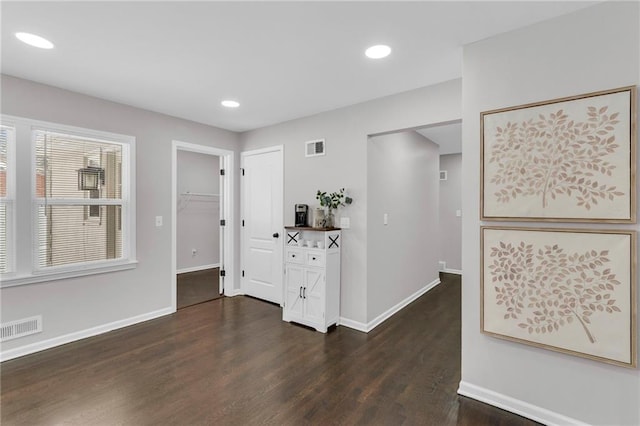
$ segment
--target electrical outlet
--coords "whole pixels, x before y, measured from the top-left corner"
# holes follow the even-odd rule
[[[155,226],[157,227],[161,227],[163,224],[163,217],[161,216],[156,216],[155,219]]]
[[[195,257],[197,254],[197,249],[193,248],[191,251],[192,256]]]

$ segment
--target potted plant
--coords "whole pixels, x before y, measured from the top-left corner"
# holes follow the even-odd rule
[[[353,199],[350,197],[345,195],[345,189],[341,188],[339,191],[328,194],[319,190],[318,190],[316,195],[316,199],[320,201],[320,205],[326,208],[327,212],[324,226],[329,228],[334,226],[334,215],[333,210],[334,210],[341,206],[344,206],[353,202]]]

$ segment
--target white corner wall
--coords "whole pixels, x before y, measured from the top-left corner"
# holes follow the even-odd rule
[[[207,268],[220,263],[220,197],[196,195],[185,195],[185,193],[206,194],[220,194],[220,157],[214,155],[178,150],[177,155],[177,234],[176,261],[178,274],[182,271],[193,271]],[[196,253],[191,252],[195,249]]]
[[[438,229],[439,235],[439,261],[443,261],[447,264],[445,272],[460,272],[462,268],[462,218],[456,215],[456,211],[461,210],[462,206],[462,199],[461,195],[462,187],[462,154],[448,154],[440,156],[440,171],[447,170],[447,180],[439,181],[439,225]]]
[[[640,370],[624,368],[493,338],[480,333],[480,286],[479,195],[480,161],[479,120],[481,111],[630,85],[637,85],[640,78],[639,53],[640,19],[638,2],[605,2],[577,12],[466,46],[464,50],[463,87],[463,266],[464,272],[462,318],[462,380],[459,392],[549,424],[640,425]],[[640,229],[639,225],[576,225],[571,227]]]
[[[171,239],[171,169],[172,139],[237,151],[238,137],[236,133],[88,96],[9,76],[1,75],[1,110],[4,114],[129,135],[136,137],[136,157],[137,207],[136,212],[137,268],[130,270],[0,289],[0,321],[4,322],[39,315],[43,316],[44,332],[2,343],[2,360],[110,330],[172,312]],[[163,216],[164,227],[155,227],[155,216]],[[18,235],[19,239],[29,239],[30,235]],[[30,194],[17,194],[22,198]],[[239,171],[239,163],[233,168]],[[17,220],[31,220],[27,217]]]
[[[383,314],[392,307],[424,289],[432,287],[435,282],[439,282],[438,263],[439,247],[433,236],[438,235],[439,222],[438,218],[439,182],[438,178],[439,146],[413,130],[385,135],[371,137],[368,144],[367,179],[368,202],[367,211],[367,254],[368,258],[367,319],[369,324]],[[385,225],[383,219],[385,213],[389,222]]]
[[[338,216],[348,216],[351,220],[351,228],[343,230],[343,240],[341,270],[341,323],[359,329],[367,329],[367,206],[367,143],[369,135],[401,130],[432,124],[459,120],[461,115],[461,83],[459,79],[442,83],[302,118],[241,134],[242,150],[248,150],[277,145],[284,145],[285,186],[284,191],[284,224],[293,224],[294,204],[303,202],[313,208],[319,204],[315,198],[316,190],[335,191],[344,186],[355,201],[352,205],[338,210]],[[326,138],[326,156],[304,158],[304,141]]]

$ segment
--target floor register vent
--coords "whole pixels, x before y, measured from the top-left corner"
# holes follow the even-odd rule
[[[0,342],[2,342],[42,332],[42,316],[36,316],[32,317],[0,324]]]

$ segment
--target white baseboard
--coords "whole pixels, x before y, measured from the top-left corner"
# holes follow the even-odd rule
[[[471,398],[494,406],[530,419],[549,426],[588,426],[583,422],[526,402],[490,390],[467,382],[461,381],[457,393],[463,396]]]
[[[440,284],[440,279],[436,279],[425,286],[375,318],[371,321],[365,324],[360,322],[348,319],[349,318],[340,317],[340,325],[344,326],[367,333],[395,314],[427,292],[439,284]]]
[[[440,271],[440,272],[449,273],[453,274],[462,275],[462,270],[446,268],[441,270]]]
[[[344,317],[340,317],[339,320],[339,324],[340,326],[344,326],[359,331],[366,333],[368,332],[367,328],[367,324],[349,319]]]
[[[178,274],[193,272],[209,269],[215,268],[219,268],[221,264],[218,263],[214,264],[204,265],[191,267],[178,269],[176,272]]]
[[[2,362],[19,357],[27,355],[79,340],[101,334],[121,328],[171,314],[175,311],[170,308],[166,308],[155,311],[132,317],[72,333],[39,342],[0,352],[0,362]]]
[[[245,294],[242,290],[238,289],[231,289],[229,290],[225,289],[224,294],[225,296],[230,297],[243,295]]]

